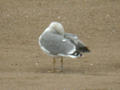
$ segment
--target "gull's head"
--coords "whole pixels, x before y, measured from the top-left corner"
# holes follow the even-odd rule
[[[58,22],[51,22],[49,26],[49,27],[51,31],[55,31],[60,34],[63,35],[64,35],[64,29],[62,24]]]

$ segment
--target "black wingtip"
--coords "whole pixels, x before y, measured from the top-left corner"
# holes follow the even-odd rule
[[[87,48],[89,47],[80,47],[79,50],[81,52],[87,53],[91,51]]]

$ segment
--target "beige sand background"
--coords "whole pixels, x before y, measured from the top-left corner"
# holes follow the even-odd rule
[[[0,0],[0,90],[120,90],[120,0]],[[43,53],[39,47],[38,42],[38,38],[39,36],[49,24],[52,21],[57,21],[61,22],[64,26],[66,32],[73,33],[79,36],[80,39],[91,49],[91,53],[85,55],[85,57],[78,59],[64,58],[64,73],[50,73],[47,71],[52,69],[52,58]],[[60,63],[58,59],[57,64],[59,70]]]

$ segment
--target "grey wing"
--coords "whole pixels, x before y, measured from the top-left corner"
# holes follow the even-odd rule
[[[77,35],[69,33],[64,33],[64,37],[66,38],[73,39],[78,39]]]
[[[65,33],[64,36],[66,38],[71,40],[71,41],[77,45],[79,44],[79,46],[85,46],[85,44],[80,40],[78,39],[80,38],[76,37],[78,36],[70,33]]]
[[[51,53],[49,54],[57,55],[58,54],[62,54],[66,55],[71,53],[75,51],[75,45],[68,39],[66,39],[62,36],[54,34],[49,34],[47,35],[48,34],[44,35],[41,39],[40,42],[43,47]]]
[[[72,43],[73,42],[76,46],[76,49],[80,52],[89,52],[90,51],[82,41],[80,40],[79,39],[76,35],[69,33],[65,33],[64,37],[65,35],[65,39],[66,38],[70,39]]]

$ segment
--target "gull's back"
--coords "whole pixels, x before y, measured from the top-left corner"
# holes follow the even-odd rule
[[[75,48],[74,44],[69,40],[67,38],[65,42],[64,40],[65,40],[64,36],[58,34],[54,32],[46,32],[41,38],[39,41],[41,45],[42,46],[50,53],[48,54],[55,55],[61,54],[66,55],[74,48]]]

